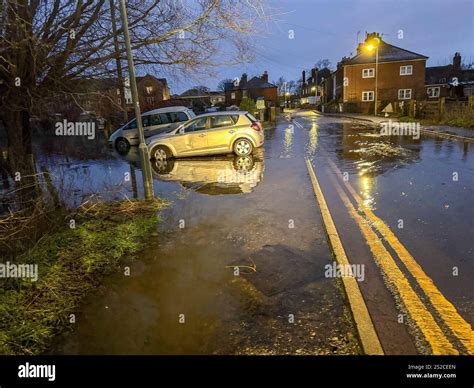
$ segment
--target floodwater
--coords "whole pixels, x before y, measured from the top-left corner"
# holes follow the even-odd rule
[[[306,157],[312,161],[349,257],[370,261],[366,248],[347,221],[345,211],[337,202],[330,178],[331,161],[347,176],[368,206],[387,223],[446,297],[453,303],[465,320],[474,323],[473,294],[470,279],[474,274],[472,237],[474,233],[474,155],[473,144],[424,136],[419,139],[380,136],[378,128],[344,119],[318,116],[311,112],[300,112],[279,120],[275,127],[266,129],[265,147],[250,158],[227,156],[176,160],[168,166],[153,166],[155,194],[172,201],[146,248],[135,257],[130,276],[120,274],[107,278],[103,285],[87,298],[77,313],[77,322],[55,341],[49,352],[57,354],[359,354],[360,350],[339,280],[324,277],[325,268],[332,260],[305,164]],[[136,149],[123,157],[99,145],[92,158],[81,148],[52,147],[50,143],[40,146],[38,162],[47,164],[68,203],[77,206],[88,194],[95,193],[109,199],[142,196],[141,177]],[[423,346],[410,329],[396,324],[398,307],[381,281],[374,279],[379,269],[367,265],[367,281],[360,285],[387,354],[423,353]],[[459,275],[452,276],[453,266],[459,269]],[[405,227],[398,228],[400,219]]]

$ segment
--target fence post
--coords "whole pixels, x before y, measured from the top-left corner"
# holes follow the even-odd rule
[[[474,108],[474,95],[470,95],[469,97],[468,95],[467,110],[469,113],[473,112]]]
[[[441,97],[439,100],[438,112],[439,118],[440,120],[444,116],[445,110],[445,97]]]
[[[409,103],[409,117],[415,117],[415,100],[410,100]]]

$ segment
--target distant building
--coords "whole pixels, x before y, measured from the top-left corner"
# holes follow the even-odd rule
[[[266,70],[261,77],[255,76],[249,80],[247,78],[247,74],[243,73],[239,82],[226,84],[225,89],[225,102],[226,106],[234,105],[239,106],[243,98],[247,97],[255,101],[260,98],[263,98],[266,107],[274,107],[278,106],[278,87],[268,81],[268,73]]]
[[[323,81],[331,76],[331,71],[327,68],[319,69],[314,67],[311,71],[311,76],[306,80],[306,71],[302,71],[302,81],[300,91],[300,100],[301,104],[315,104],[321,101],[322,96],[324,92],[322,84]]]
[[[225,96],[224,92],[216,91],[211,91],[198,88],[192,88],[187,90],[180,95],[174,98],[178,100],[181,100],[184,105],[189,107],[197,112],[201,112],[205,110],[205,108],[225,103]]]
[[[394,46],[382,40],[378,33],[371,33],[366,35],[366,40],[358,46],[356,55],[351,58],[343,58],[338,64],[335,77],[334,97],[341,110],[366,113],[373,112],[375,101],[376,59],[375,50],[368,51],[363,47],[365,43],[376,37],[380,39],[378,50],[377,102],[379,109],[390,102],[396,102],[403,103],[413,99],[424,99],[426,95],[425,80],[426,56]]]
[[[96,116],[108,119],[115,123],[123,121],[123,106],[133,117],[134,113],[130,85],[126,83],[123,93],[120,93],[120,83],[118,78],[97,78],[93,79],[78,79],[74,88],[77,93],[74,98],[66,98],[60,101],[56,101],[50,105],[49,113],[57,117],[62,116],[73,118],[86,114],[90,116]],[[166,101],[170,100],[170,91],[165,78],[157,78],[149,74],[144,76],[136,78],[140,107],[142,112],[154,109],[161,106]],[[121,101],[123,97],[126,101]]]
[[[455,98],[471,96],[474,95],[474,69],[462,69],[461,62],[461,54],[457,51],[453,57],[452,64],[443,66],[427,67],[426,70],[426,99],[431,100],[437,99],[440,97],[451,97]]]

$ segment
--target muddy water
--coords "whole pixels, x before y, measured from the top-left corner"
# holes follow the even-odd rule
[[[174,202],[163,214],[163,221],[148,242],[147,248],[136,257],[129,276],[118,274],[106,280],[103,286],[87,298],[77,315],[77,323],[52,346],[50,353],[63,354],[352,354],[360,352],[342,292],[335,280],[324,278],[324,266],[332,261],[306,170],[305,157],[316,152],[318,144],[316,124],[307,131],[298,131],[282,119],[275,128],[266,129],[265,149],[248,161],[225,157],[177,161],[171,166],[154,166],[155,190]],[[118,161],[109,165],[108,173],[118,179],[127,168]],[[125,158],[133,166],[136,158],[130,155]],[[139,170],[135,178],[140,183]]]

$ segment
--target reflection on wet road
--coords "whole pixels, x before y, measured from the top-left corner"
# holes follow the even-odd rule
[[[115,276],[86,301],[74,330],[63,337],[51,350],[56,353],[251,354],[343,354],[360,352],[339,282],[324,277],[324,266],[332,260],[306,168],[305,159],[311,160],[350,262],[365,265],[366,277],[360,287],[386,354],[429,353],[433,352],[470,353],[474,308],[470,280],[474,274],[473,245],[468,236],[473,236],[474,153],[471,145],[451,140],[431,138],[382,137],[372,125],[300,111],[282,118],[275,128],[267,128],[265,148],[248,159],[229,156],[175,160],[165,165],[153,165],[155,193],[173,201],[148,248],[137,257],[130,277]],[[132,153],[123,157],[107,155],[105,160],[69,160],[88,169],[90,189],[119,195],[140,196],[141,179],[136,156]],[[412,312],[420,310],[428,323],[421,323]],[[429,336],[439,329],[441,334],[435,339]],[[390,267],[384,264],[390,255]],[[453,180],[454,171],[460,179]]]

